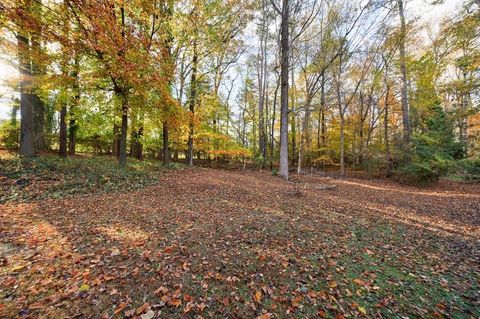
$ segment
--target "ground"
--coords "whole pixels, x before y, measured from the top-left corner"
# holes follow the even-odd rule
[[[268,173],[195,168],[161,172],[156,183],[141,189],[109,193],[74,195],[58,198],[27,199],[0,204],[0,317],[43,318],[345,318],[353,317],[404,318],[480,318],[480,186],[453,182],[443,182],[428,188],[416,188],[379,180],[331,179],[316,175],[294,176],[294,182],[287,182]]]

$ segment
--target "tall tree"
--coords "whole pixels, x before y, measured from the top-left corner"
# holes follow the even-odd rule
[[[400,67],[402,83],[401,90],[402,115],[404,131],[404,141],[408,143],[410,141],[411,131],[411,127],[409,110],[408,89],[408,83],[406,61],[406,38],[407,34],[406,29],[406,25],[403,0],[397,0],[397,4],[398,12],[400,20],[400,44],[399,49]]]
[[[33,95],[31,91],[32,89],[32,76],[29,34],[27,24],[30,20],[29,11],[31,4],[30,0],[20,1],[17,8],[16,22],[17,26],[16,36],[17,40],[19,67],[19,72],[21,76],[20,85],[20,111],[21,115],[20,130],[20,147],[19,151],[20,155],[27,157],[32,157],[36,155],[35,144],[35,140],[33,120]]]

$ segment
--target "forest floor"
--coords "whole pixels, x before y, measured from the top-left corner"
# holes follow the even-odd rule
[[[293,177],[294,183],[284,181],[267,173],[218,170],[196,168],[163,172],[157,176],[157,183],[141,189],[112,193],[73,195],[69,197],[12,200],[0,205],[0,317],[5,318],[232,318],[340,318],[363,317],[404,318],[478,318],[480,314],[480,185],[443,181],[429,188],[402,186],[389,181],[352,179],[338,180],[312,175]]]

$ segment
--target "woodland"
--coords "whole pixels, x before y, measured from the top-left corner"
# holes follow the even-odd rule
[[[480,0],[3,0],[0,4],[0,150],[0,318],[391,318],[480,318]]]

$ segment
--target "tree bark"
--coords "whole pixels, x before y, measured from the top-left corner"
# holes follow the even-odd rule
[[[169,166],[170,164],[169,144],[169,134],[168,125],[165,121],[163,124],[163,165],[165,166]]]
[[[193,166],[193,142],[195,113],[196,97],[197,89],[196,85],[197,77],[198,61],[197,42],[196,38],[193,43],[192,71],[191,80],[190,87],[191,85],[190,92],[190,100],[189,104],[190,108],[190,113],[189,130],[188,141],[187,166]]]
[[[67,112],[67,108],[66,104],[63,104],[60,111],[60,125],[59,146],[59,156],[65,158],[67,157],[67,125],[66,120]]]
[[[21,115],[20,130],[20,143],[19,154],[26,157],[35,157],[36,153],[34,139],[33,114],[33,96],[30,92],[32,74],[31,70],[29,52],[29,42],[27,37],[17,33],[18,52],[19,60],[19,71],[21,75],[20,86],[20,111]]]
[[[389,95],[390,89],[387,83],[387,88],[385,97],[384,122],[384,137],[385,149],[386,171],[386,176],[390,178],[391,172],[391,159],[389,141],[388,134],[389,126],[388,128],[389,104]]]
[[[79,74],[79,59],[77,55],[75,58],[73,74],[74,80],[73,88],[75,95],[72,102],[70,106],[69,115],[69,133],[68,140],[69,138],[68,147],[68,151],[70,155],[74,155],[76,152],[76,138],[78,127],[75,116],[75,109],[78,107],[80,98]]]
[[[402,81],[401,94],[402,112],[402,116],[404,131],[404,140],[407,144],[410,140],[411,132],[411,128],[409,112],[408,91],[408,84],[406,64],[406,51],[405,47],[406,33],[406,26],[405,21],[403,0],[397,0],[398,7],[400,20],[400,42],[399,46],[400,62],[400,68]]]
[[[289,79],[289,53],[290,49],[289,36],[289,12],[290,14],[289,0],[283,0],[281,16],[281,107],[280,112],[281,116],[280,139],[280,164],[279,175],[288,180],[288,125],[288,121],[289,103],[288,99]]]
[[[45,132],[45,105],[39,95],[39,88],[37,84],[32,89],[33,124],[36,151],[42,152],[48,150],[48,145]],[[41,41],[42,35],[42,30],[41,25],[36,31],[32,32],[31,41],[31,49],[33,53],[31,60],[32,76],[40,76],[45,74],[45,67],[41,65],[40,59],[42,55]],[[36,1],[32,1],[33,10],[40,11],[42,10],[41,3],[37,3]]]
[[[122,113],[121,127],[119,149],[118,155],[119,165],[122,167],[126,166],[127,160],[127,140],[128,118],[128,111],[127,98],[126,93],[122,92],[123,93],[118,93],[120,100],[121,98],[122,105],[121,109]]]

